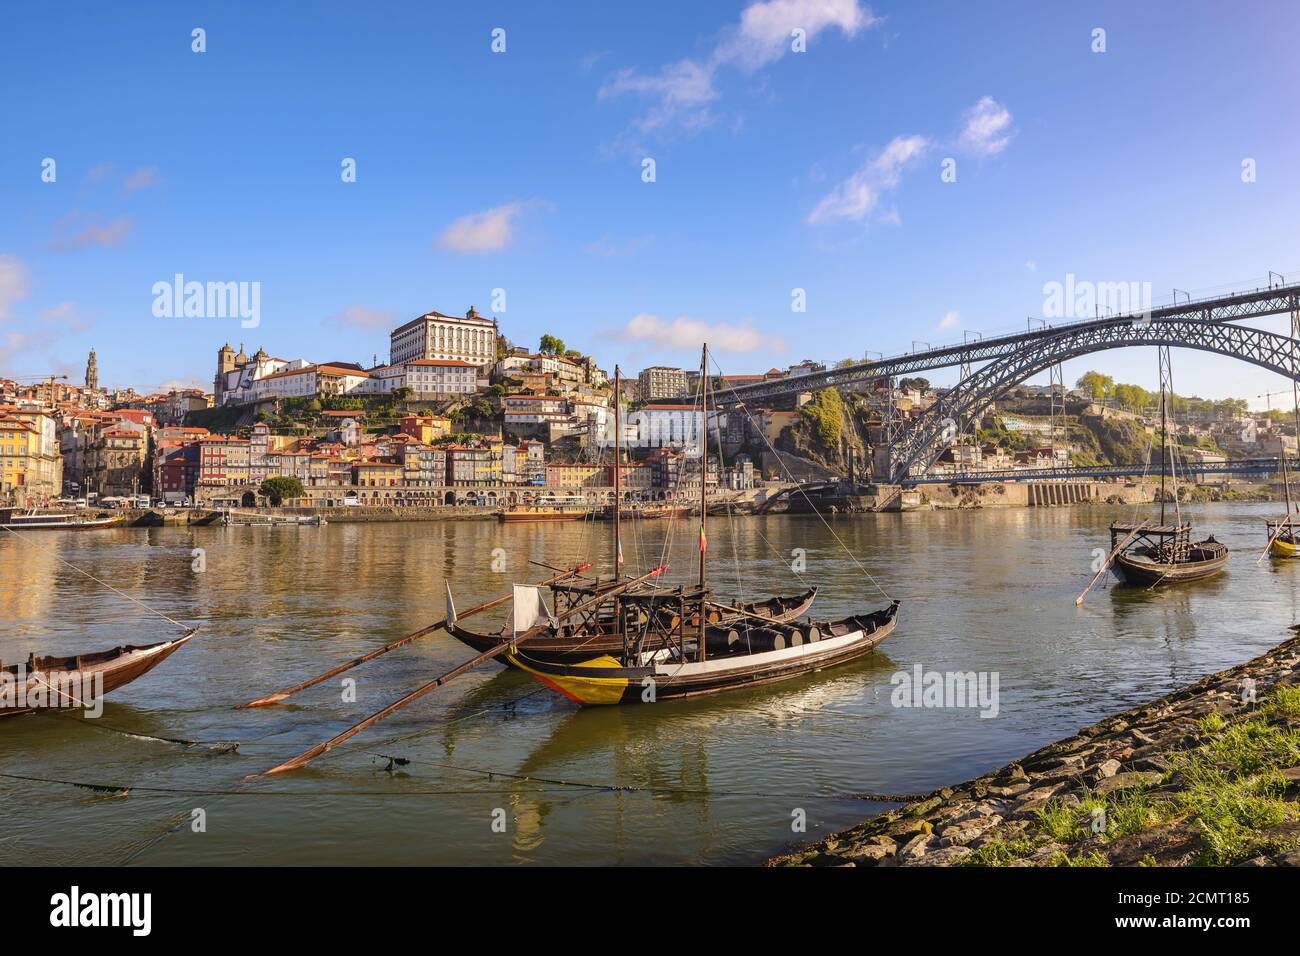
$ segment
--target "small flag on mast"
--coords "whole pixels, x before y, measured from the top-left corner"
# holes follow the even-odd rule
[[[623,551],[621,543],[621,535],[616,540],[616,565],[620,566],[624,563]]]
[[[707,551],[707,541],[704,524],[702,523],[700,527],[699,540],[699,549],[702,554]]]

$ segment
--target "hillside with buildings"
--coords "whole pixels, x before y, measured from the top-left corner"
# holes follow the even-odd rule
[[[594,356],[579,354],[547,334],[535,350],[512,343],[495,320],[470,308],[463,316],[430,311],[390,331],[388,363],[285,358],[224,344],[217,351],[211,394],[189,387],[155,394],[100,388],[97,358],[92,350],[81,386],[54,377],[27,382],[0,379],[0,501],[31,507],[67,498],[149,496],[154,500],[220,505],[261,503],[261,482],[273,477],[296,478],[304,490],[297,505],[356,503],[403,506],[504,500],[527,501],[552,493],[606,494],[613,483],[614,384]],[[868,481],[890,435],[927,411],[943,393],[923,378],[801,393],[757,407],[710,412],[709,433],[715,437],[704,479],[708,487],[743,490],[768,480],[839,475]],[[1154,395],[1090,372],[1074,387],[1021,385],[1002,397],[973,428],[957,432],[931,473],[1145,462],[1159,425]],[[621,379],[622,484],[632,497],[664,500],[700,487],[699,448],[704,422],[698,403],[699,371],[653,365]],[[1246,412],[1242,400],[1211,402],[1174,396],[1171,435],[1184,462],[1296,453],[1295,427],[1288,417]],[[730,389],[794,378],[826,368],[806,360],[784,369],[717,377],[709,384],[724,403]]]

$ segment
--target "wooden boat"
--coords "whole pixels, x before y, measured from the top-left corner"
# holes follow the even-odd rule
[[[497,634],[477,634],[460,626],[450,586],[446,581],[447,612],[445,619],[283,690],[241,706],[259,707],[273,704],[441,628],[479,651],[474,657],[437,676],[346,729],[248,780],[281,774],[304,767],[364,731],[489,660],[500,658],[580,703],[606,704],[707,694],[786,679],[853,660],[871,651],[894,630],[899,604],[893,600],[886,608],[819,623],[797,620],[815,596],[813,588],[799,596],[754,604],[725,604],[714,600],[707,585],[706,481],[700,481],[700,571],[698,585],[661,588],[654,583],[669,567],[663,564],[631,577],[622,575],[621,515],[613,508],[613,574],[605,579],[575,581],[590,563],[533,585],[515,585],[512,594],[466,609],[464,618],[513,600],[512,624]],[[702,406],[708,423],[708,347],[701,361]],[[614,501],[621,501],[621,446],[615,440]],[[706,428],[700,447],[701,477],[707,474],[708,437]],[[614,403],[614,434],[620,436],[620,401]],[[621,395],[620,371],[615,367],[615,395]],[[549,587],[555,607],[548,607],[542,593]]]
[[[58,709],[87,705],[93,702],[85,695],[91,695],[95,699],[136,679],[150,671],[190,640],[196,629],[189,629],[178,639],[140,646],[126,645],[105,651],[70,657],[30,657],[26,663],[0,666],[0,718],[44,709]],[[44,703],[28,704],[39,699]]]
[[[595,655],[575,664],[547,662],[538,658],[534,645],[505,654],[508,662],[574,702],[584,706],[650,702],[709,694],[784,680],[855,660],[870,652],[894,630],[899,601],[884,609],[835,621],[776,628],[704,628],[708,657],[700,656],[698,644],[690,640],[630,655]]]
[[[1167,584],[1175,584],[1201,580],[1221,573],[1228,563],[1228,548],[1210,536],[1206,541],[1190,542],[1190,522],[1167,526],[1123,523],[1118,522],[1111,525],[1112,547],[1116,547],[1122,536],[1131,538],[1133,543],[1125,547],[1115,556],[1112,570],[1120,580],[1126,583],[1151,587]]]
[[[123,523],[126,519],[125,515],[112,515],[102,512],[92,517],[74,513],[65,513],[45,514],[32,510],[25,513],[0,514],[0,529],[19,531],[46,530],[90,530],[115,526]]]
[[[615,626],[612,614],[598,616],[587,629],[579,631],[563,627],[532,642],[529,647],[528,656],[547,663],[575,664],[597,655],[622,652],[625,638]],[[745,621],[769,621],[785,624],[806,614],[817,594],[815,586],[798,595],[742,604],[729,609],[724,604],[709,610],[709,626],[731,628]],[[449,614],[447,630],[454,638],[481,653],[510,639],[509,625],[494,633],[474,631],[459,624]],[[638,619],[643,625],[650,614],[671,618],[675,613],[676,599],[675,592],[643,592],[639,595],[642,612]],[[557,610],[579,597],[599,593],[591,589],[561,586],[552,588]],[[507,666],[518,666],[505,656]]]
[[[540,498],[533,503],[504,509],[496,513],[499,520],[506,523],[531,522],[569,521],[582,520],[590,516],[591,510],[586,500],[578,496],[548,496]]]
[[[1274,557],[1283,559],[1294,558],[1300,553],[1300,542],[1297,538],[1295,527],[1292,522],[1284,520],[1283,522],[1267,522],[1266,527],[1269,537],[1269,554]],[[1279,530],[1279,524],[1287,525]]]
[[[706,482],[700,481],[699,575],[697,584],[669,589],[610,587],[603,597],[599,592],[565,608],[549,610],[536,587],[516,587],[513,629],[497,638],[497,646],[506,648],[503,659],[579,705],[597,705],[645,702],[710,694],[792,678],[859,658],[872,650],[894,630],[899,603],[832,621],[813,622],[769,615],[753,606],[729,605],[716,601],[707,585],[707,527]],[[706,346],[701,363],[701,407],[708,422],[708,358]],[[453,634],[460,630],[449,587],[446,625]],[[700,475],[706,474],[709,444],[707,427],[700,441]],[[617,545],[620,514],[614,509],[616,569],[622,558]]]
[[[1206,579],[1222,572],[1228,563],[1228,548],[1211,536],[1203,541],[1191,542],[1191,524],[1182,520],[1178,497],[1178,481],[1174,456],[1167,453],[1167,411],[1171,377],[1168,346],[1160,346],[1159,351],[1161,463],[1160,480],[1160,518],[1158,523],[1142,522],[1116,522],[1111,524],[1111,551],[1098,576],[1103,574],[1107,565],[1121,582],[1149,587],[1193,582]],[[1175,520],[1173,524],[1165,524],[1166,501],[1165,484],[1167,473],[1173,480],[1172,502]]]
[[[689,517],[694,510],[690,505],[658,503],[635,504],[626,504],[619,509],[619,516],[621,520],[645,520],[684,517]],[[603,520],[613,520],[613,506],[609,505],[602,509],[596,516]]]

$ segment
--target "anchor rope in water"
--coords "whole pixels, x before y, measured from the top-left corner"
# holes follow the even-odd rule
[[[68,786],[109,794],[124,795],[137,792],[145,795],[174,796],[247,796],[272,797],[362,796],[371,797],[447,795],[464,795],[491,793],[510,794],[518,791],[486,791],[475,788],[453,788],[406,790],[258,790],[246,788],[207,788],[161,787],[138,784],[116,784],[0,772],[0,778],[27,782]],[[535,792],[551,792],[551,788],[540,788]],[[561,792],[569,792],[580,788],[566,787]]]
[[[135,784],[118,784],[0,772],[0,778],[32,783],[67,786],[118,796],[134,793],[158,796],[242,796],[282,798],[291,797],[385,797],[445,795],[511,795],[519,793],[518,789],[492,791],[479,788],[428,788],[391,790],[257,790],[244,787],[236,788],[163,787]],[[826,794],[789,793],[754,791],[722,791],[703,788],[680,788],[589,783],[462,767],[431,761],[420,761],[431,765],[461,772],[546,785],[527,789],[527,793],[573,793],[579,791],[599,791],[615,793],[645,793],[654,795],[721,797],[760,797],[799,800],[845,800],[887,803],[902,803],[929,798],[939,791],[920,794],[830,793]],[[391,755],[358,751],[389,760],[396,760]]]
[[[152,607],[135,597],[117,588],[93,574],[65,559],[50,547],[39,542],[32,542],[38,547],[44,547],[53,556],[56,561],[77,572],[160,618],[173,624],[183,631],[192,630],[191,626],[176,620]],[[5,525],[4,529],[21,540],[26,540],[27,536],[12,528]]]

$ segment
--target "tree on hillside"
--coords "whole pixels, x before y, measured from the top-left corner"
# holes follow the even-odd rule
[[[539,352],[543,354],[556,355],[564,355],[567,350],[564,342],[557,337],[547,334],[543,334],[540,339]]]
[[[1076,381],[1076,387],[1085,390],[1093,400],[1099,401],[1110,397],[1114,388],[1114,382],[1113,378],[1095,371],[1087,371]]]
[[[265,479],[259,489],[259,494],[269,500],[273,506],[279,506],[285,498],[298,498],[302,497],[304,489],[299,479],[287,476],[276,476]]]

